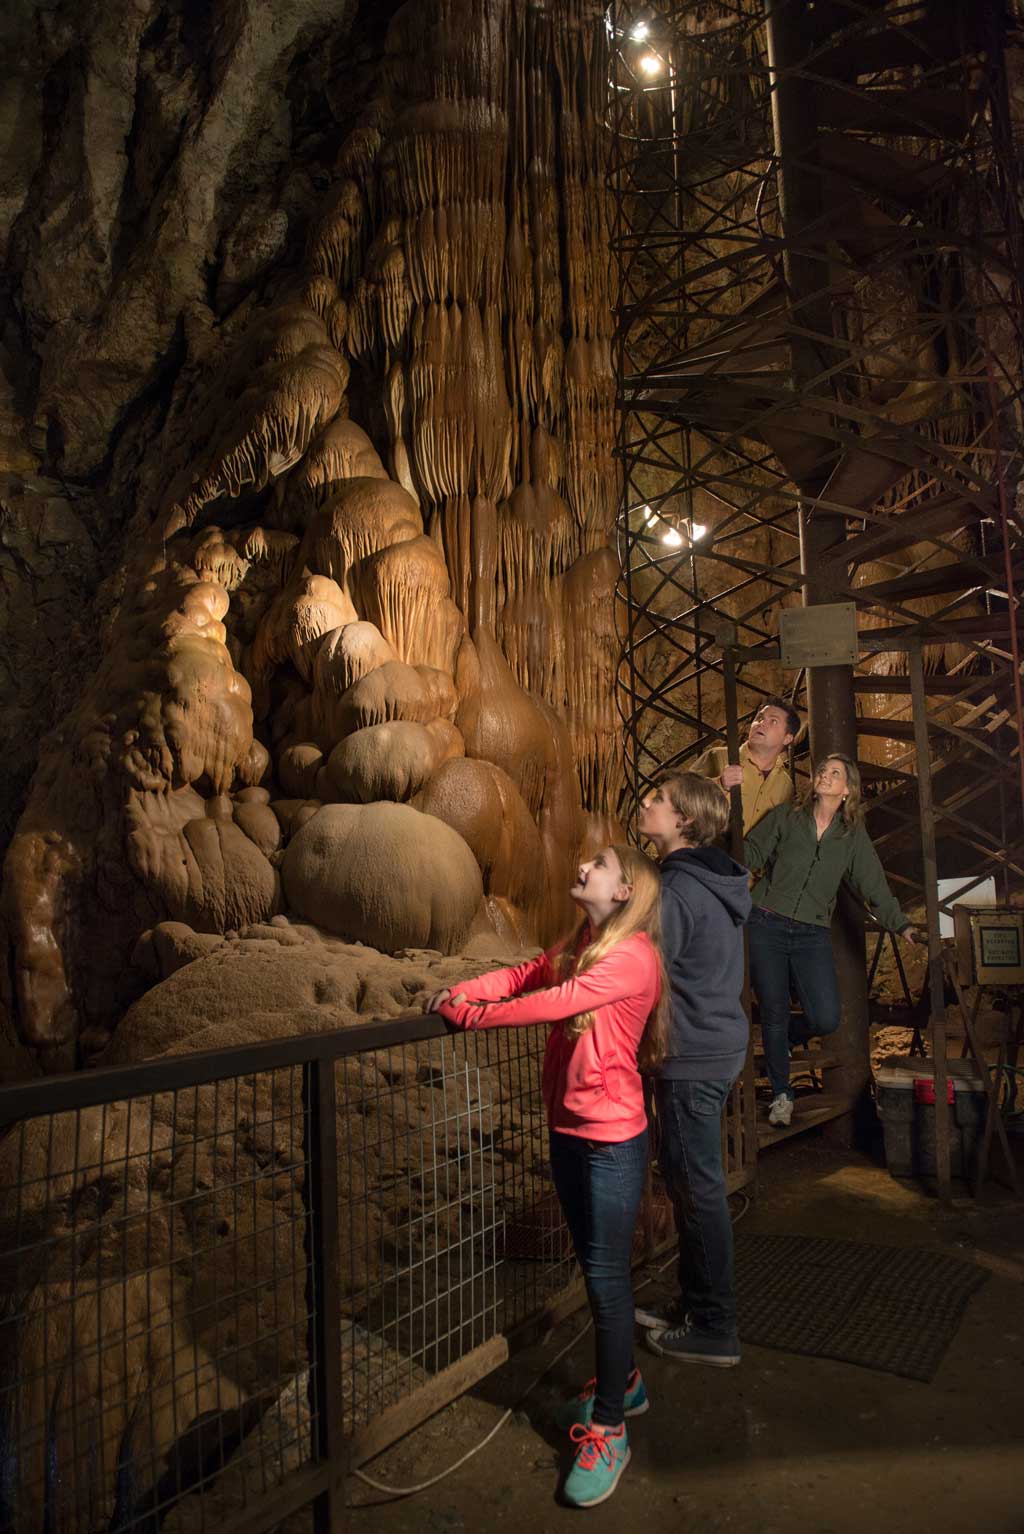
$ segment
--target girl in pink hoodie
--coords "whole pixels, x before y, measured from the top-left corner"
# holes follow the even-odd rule
[[[578,1448],[564,1490],[568,1502],[589,1507],[610,1497],[630,1457],[624,1418],[646,1412],[649,1398],[633,1359],[634,1307],[630,1267],[632,1241],[648,1156],[648,1132],[640,1070],[656,1067],[665,1051],[666,997],[658,945],[660,880],[656,866],[636,849],[617,845],[606,848],[580,867],[570,895],[584,913],[576,932],[553,949],[520,966],[496,971],[431,997],[425,1006],[461,1029],[546,1023],[550,1028],[543,1068],[543,1092],[548,1118],[553,1179],[584,1275],[594,1320],[597,1377],[558,1414]]]

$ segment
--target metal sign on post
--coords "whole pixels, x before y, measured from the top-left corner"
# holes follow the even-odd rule
[[[852,602],[835,602],[781,610],[779,625],[781,660],[783,666],[795,670],[826,666],[854,665],[859,658],[856,616],[856,605]]]

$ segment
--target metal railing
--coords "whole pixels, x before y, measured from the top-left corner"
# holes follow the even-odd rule
[[[299,1508],[313,1507],[316,1529],[340,1529],[346,1469],[400,1435],[503,1360],[516,1325],[576,1298],[571,1248],[549,1182],[540,1075],[545,1030],[499,1030],[450,1038],[439,1018],[417,1017],[0,1088],[0,1530],[65,1534],[271,1529]]]
[[[343,1528],[345,1474],[479,1380],[508,1356],[510,1336],[577,1308],[583,1291],[549,1174],[541,1076],[546,1029],[501,1029],[451,1036],[439,1018],[417,1016],[0,1088],[0,1534],[233,1534],[262,1534],[302,1509],[311,1509],[317,1532]],[[650,1185],[634,1254],[644,1260],[671,1235],[671,1211]],[[740,1102],[722,1120],[729,1190],[750,1182]]]

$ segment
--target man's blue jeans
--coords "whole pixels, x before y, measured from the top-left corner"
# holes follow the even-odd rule
[[[642,1194],[648,1151],[648,1132],[646,1128],[637,1136],[624,1142],[606,1143],[551,1131],[550,1156],[553,1179],[584,1277],[594,1321],[596,1353],[596,1389],[593,1420],[603,1426],[616,1426],[624,1420],[624,1393],[633,1368],[634,1306],[631,1271],[632,1240]]]
[[[722,1161],[721,1116],[733,1082],[658,1079],[654,1087],[660,1134],[659,1163],[673,1206],[679,1241],[678,1277],[683,1304],[697,1329],[707,1335],[732,1339],[736,1334],[736,1314],[733,1228],[727,1200],[725,1175]]]
[[[758,1001],[764,1054],[773,1096],[793,1096],[789,1083],[789,1046],[804,1043],[812,1036],[834,1033],[841,1021],[841,1006],[830,929],[784,917],[755,906],[748,923],[750,980]],[[803,1017],[791,1016],[791,994],[794,990],[803,1010]]]

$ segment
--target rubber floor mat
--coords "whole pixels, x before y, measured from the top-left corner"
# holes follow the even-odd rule
[[[952,1256],[919,1248],[895,1248],[831,1239],[736,1232],[736,1265],[740,1336],[744,1342],[799,1353],[832,1358],[926,1382],[931,1380],[956,1332],[968,1300],[988,1278],[984,1270]]]

